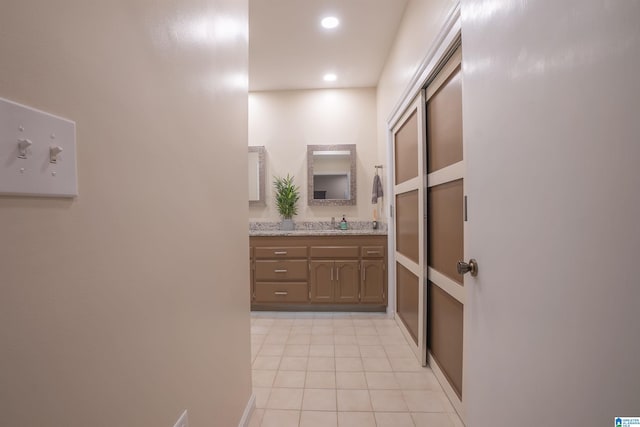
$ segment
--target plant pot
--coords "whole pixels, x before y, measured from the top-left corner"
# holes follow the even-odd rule
[[[294,223],[292,219],[290,218],[288,219],[283,219],[281,225],[281,230],[288,231],[293,231],[294,229]]]

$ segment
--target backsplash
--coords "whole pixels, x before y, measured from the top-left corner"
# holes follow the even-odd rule
[[[308,231],[313,231],[338,229],[340,220],[336,217],[336,221],[333,227],[332,226],[331,221],[294,221],[295,230]],[[260,222],[249,221],[249,231],[273,231],[280,230],[281,226],[281,221],[258,221]],[[371,221],[348,221],[348,228],[351,230],[372,230],[373,226]],[[378,222],[378,226],[377,230],[386,232],[387,224]]]

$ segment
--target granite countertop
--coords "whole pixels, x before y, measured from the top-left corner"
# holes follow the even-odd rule
[[[343,230],[332,228],[330,221],[302,221],[300,222],[295,222],[295,230],[288,231],[280,229],[280,222],[250,222],[249,227],[249,236],[320,236],[359,235],[387,235],[387,228],[385,223],[378,223],[378,229],[373,230],[371,221],[355,221],[349,222],[349,229]]]

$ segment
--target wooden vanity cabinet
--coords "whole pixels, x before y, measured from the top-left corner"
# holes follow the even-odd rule
[[[251,307],[255,310],[351,310],[384,311],[387,303],[386,252],[386,235],[364,235],[360,236],[346,235],[344,236],[251,236],[250,241],[250,251],[252,259]]]

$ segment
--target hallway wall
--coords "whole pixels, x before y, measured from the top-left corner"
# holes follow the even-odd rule
[[[137,0],[101,2],[24,0],[3,2],[0,18],[0,96],[77,121],[79,196],[76,200],[0,196],[0,412],[3,425],[18,427],[49,426],[172,426],[185,408],[192,426],[237,426],[251,393],[247,245],[247,87],[236,83],[247,76],[247,0],[160,0],[152,2]]]
[[[402,96],[425,56],[433,44],[449,12],[455,4],[455,0],[410,0],[407,5],[397,34],[381,75],[377,90],[377,142],[378,158],[387,160],[387,136],[388,126],[387,121],[397,103],[401,101]],[[387,218],[389,210],[388,206],[392,200],[386,196],[384,202],[383,216]],[[389,179],[384,179],[386,194],[391,194]],[[384,160],[385,176],[389,169]]]

